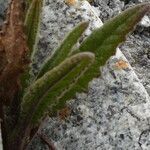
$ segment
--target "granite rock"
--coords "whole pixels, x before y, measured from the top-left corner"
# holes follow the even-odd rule
[[[148,35],[147,37],[148,32],[146,32],[143,29],[142,33],[140,33],[138,32],[128,37],[126,42],[120,47],[122,51],[126,56],[130,63],[133,67],[135,71],[138,76],[138,77],[141,81],[147,90],[148,94],[150,94],[150,39]],[[144,35],[144,31],[146,34],[147,35]]]
[[[139,78],[147,90],[147,91],[150,95],[150,56],[149,58],[150,52],[150,15],[146,14],[148,15],[145,15],[141,22],[138,25],[132,35],[128,37],[125,43],[121,46],[120,47],[121,51],[123,52],[134,69]],[[112,0],[108,1],[94,0],[93,6],[96,6],[96,8],[98,11],[99,9],[98,14],[101,19],[102,17],[104,22],[108,20],[111,17],[119,13],[120,13],[120,11],[139,3],[144,2],[149,2],[149,0],[130,0],[114,1]],[[105,15],[106,13],[107,15],[107,16]]]
[[[0,0],[0,26],[1,26],[5,18],[5,14],[8,4],[8,2],[11,0]]]
[[[124,2],[119,0],[104,0],[106,1],[100,0],[93,0],[93,3],[90,4],[94,7],[93,8],[97,10],[99,18],[102,18],[100,19],[104,22],[116,15],[121,12],[124,7]]]
[[[120,47],[121,51],[118,48],[116,55],[111,58],[103,68],[101,68],[102,76],[90,82],[89,87],[89,93],[77,93],[77,98],[68,102],[67,105],[71,112],[69,116],[65,120],[61,120],[59,117],[55,118],[49,118],[43,123],[43,127],[41,132],[46,134],[58,150],[109,150],[107,149],[116,150],[150,150],[150,99],[149,94],[150,90],[149,79],[150,81],[149,56],[150,58],[149,49],[150,44],[149,37],[149,16],[146,15],[142,24],[142,21],[137,27],[134,33],[127,38],[127,42]],[[68,32],[76,25],[80,22],[86,20],[90,20],[90,25],[83,38],[90,34],[93,29],[102,25],[101,19],[104,23],[108,19],[119,13],[127,7],[145,0],[128,1],[126,4],[122,1],[116,0],[94,0],[92,7],[88,2],[83,1],[74,6],[69,6],[61,0],[45,0],[45,4],[42,17],[41,31],[39,36],[40,40],[38,45],[39,51],[34,60],[34,74],[41,68],[41,63],[45,60],[47,56],[52,54]],[[49,150],[48,146],[37,136],[32,142],[29,149],[40,150]],[[7,1],[1,0],[0,3],[0,24],[3,20]],[[127,66],[121,69],[118,65],[119,62],[124,62]]]
[[[50,118],[43,123],[42,133],[46,134],[57,149],[62,150],[106,150],[110,149],[115,150],[148,150],[150,147],[150,143],[149,139],[150,135],[150,130],[149,126],[150,120],[150,98],[145,88],[139,79],[128,61],[122,52],[118,48],[116,55],[111,58],[103,68],[101,68],[102,76],[90,82],[89,87],[89,93],[77,93],[76,99],[72,100],[67,103],[67,107],[69,108],[71,113],[65,120],[61,120],[59,117],[55,118]],[[101,20],[97,17],[98,15],[93,8],[86,1],[82,1],[78,6],[67,6],[62,0],[47,0],[44,7],[43,12],[40,40],[39,44],[40,52],[37,56],[39,62],[37,68],[40,68],[40,63],[46,58],[47,54],[51,54],[57,45],[62,41],[65,34],[71,30],[71,28],[80,22],[86,20],[90,20],[91,23],[86,34],[90,34],[90,31],[97,27],[102,25]],[[29,149],[43,150],[47,150],[48,146],[37,136],[32,142]],[[122,62],[126,64],[126,68],[121,68],[117,63]],[[51,41],[54,44],[50,44]]]
[[[87,36],[94,28],[98,27],[98,24],[102,24],[101,20],[99,20],[98,16],[94,13],[90,13],[90,15],[86,8],[90,6],[88,5],[87,7],[87,3],[83,4],[85,5],[80,7],[79,8],[80,2],[74,7],[68,5],[62,1],[56,0],[45,0],[45,5],[43,10],[43,14],[41,27],[41,31],[39,35],[39,39],[38,49],[39,49],[36,56],[35,55],[34,63],[33,68],[34,66],[34,72],[36,75],[36,72],[40,69],[41,65],[48,55],[51,55],[59,45],[62,41],[68,32],[69,31],[76,25],[82,21],[90,21],[90,28],[86,31],[84,36]]]
[[[132,35],[129,36],[126,41],[120,48],[127,58],[130,63],[134,69],[134,70],[145,87],[149,95],[150,95],[150,37],[150,15],[145,15],[145,16],[142,20],[138,25]],[[130,7],[132,5],[131,3]]]

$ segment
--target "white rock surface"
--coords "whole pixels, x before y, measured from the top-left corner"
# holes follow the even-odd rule
[[[149,24],[150,18],[150,14],[147,14],[138,25],[132,34],[132,35],[129,36],[126,41],[120,48],[130,63],[134,70],[138,76],[138,77],[146,89],[149,95],[150,95],[150,37],[150,28]],[[93,0],[93,2],[92,4],[95,9],[98,10],[98,15],[104,22],[108,20],[111,17],[118,14],[119,13],[123,10],[134,5],[138,4],[142,2],[150,2],[150,0],[105,0],[106,1],[100,0]]]
[[[144,16],[141,22],[140,23],[141,25],[146,27],[150,27],[150,18],[148,16]]]
[[[120,50],[117,50],[116,55],[110,59],[106,65],[102,69],[102,77],[95,79],[90,83],[88,93],[77,94],[76,100],[71,100],[68,104],[71,110],[71,115],[63,121],[58,118],[51,118],[44,126],[42,132],[46,133],[53,142],[57,150],[142,150],[150,150],[150,98],[147,92],[135,73],[127,60]],[[98,18],[96,13],[86,1],[81,2],[78,6],[68,6],[61,0],[47,0],[44,8],[39,46],[40,52],[37,56],[38,64],[37,68],[39,68],[41,63],[47,55],[53,52],[53,49],[57,47],[58,43],[63,40],[65,34],[71,30],[76,25],[80,22],[86,20],[90,20],[89,30],[85,34],[91,33],[89,31],[101,25],[101,20]],[[33,142],[30,149],[42,150],[46,150],[48,149],[47,145],[42,144],[42,141],[37,137]],[[124,69],[118,68],[116,64],[120,61],[126,62],[127,67]]]

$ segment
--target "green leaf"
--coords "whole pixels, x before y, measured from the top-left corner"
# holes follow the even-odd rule
[[[37,33],[39,32],[40,18],[43,4],[43,0],[30,0],[28,1],[29,5],[29,8],[26,15],[25,22],[25,29],[27,37],[27,41],[30,49],[30,54],[34,55],[35,51],[36,51],[37,41]]]
[[[110,20],[106,23],[100,28],[95,30],[80,46],[78,51],[80,52],[89,51],[95,53],[96,59],[94,63],[78,81],[72,88],[71,90],[66,93],[60,98],[59,102],[60,103],[53,107],[53,111],[51,111],[55,113],[58,110],[62,108],[66,101],[70,99],[74,96],[76,92],[79,92],[86,91],[89,81],[90,81],[94,78],[100,76],[100,66],[103,66],[111,56],[115,54],[117,46],[122,42],[125,41],[126,36],[129,32],[133,30],[135,25],[139,22],[146,12],[150,10],[150,4],[145,3],[147,4],[144,4],[138,5],[127,10]]]
[[[27,41],[30,49],[30,55],[34,55],[35,51],[36,51],[37,41],[37,35],[39,31],[40,17],[41,12],[43,3],[43,0],[27,0],[26,3],[28,4],[26,4],[28,8],[25,20],[25,29],[27,37]],[[23,95],[25,89],[29,86],[30,80],[30,74],[31,66],[28,66],[28,67],[25,72],[21,77],[22,93],[21,95]]]
[[[99,29],[97,29],[82,43],[80,47],[80,51],[89,51],[96,52],[97,54],[99,48],[103,46],[104,46],[109,43],[109,45],[112,44],[114,44],[114,42],[119,44],[119,43],[124,41],[125,37],[129,32],[133,30],[135,25],[139,22],[146,12],[150,10],[150,4],[146,3],[147,4],[141,4],[128,9],[122,13],[108,21]]]
[[[71,50],[81,36],[84,31],[85,31],[88,26],[89,23],[88,22],[85,22],[81,23],[71,31],[62,43],[56,50],[53,56],[48,57],[48,58],[43,65],[37,77],[37,78],[41,77],[44,73],[56,66],[60,63],[68,56],[71,51]]]
[[[32,122],[32,123],[36,123],[42,116],[43,118],[44,113],[47,112],[49,107],[52,107],[53,104],[57,104],[59,99],[67,92],[68,92],[79,79],[93,62],[95,57],[92,53],[88,52],[83,52],[85,53],[79,53],[70,57],[71,58],[66,58],[61,64],[46,73],[34,83],[30,86],[27,92],[24,96],[22,104],[22,108],[21,117],[22,118],[30,120],[33,115]]]

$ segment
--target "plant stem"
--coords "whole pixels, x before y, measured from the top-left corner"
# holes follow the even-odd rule
[[[41,133],[37,133],[37,135],[42,139],[40,140],[44,140],[42,141],[47,144],[49,148],[49,150],[56,150],[56,149],[54,145],[50,139],[45,135],[47,134]]]
[[[21,99],[19,93],[19,92],[15,94],[14,98],[11,103],[10,106],[8,114],[8,121],[7,119],[9,126],[9,131],[11,134],[12,131],[15,127],[17,123],[20,113],[20,107]]]

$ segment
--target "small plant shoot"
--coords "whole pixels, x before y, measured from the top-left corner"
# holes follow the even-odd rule
[[[24,1],[26,7],[24,10],[22,1],[18,0],[11,0],[7,11],[6,20],[0,32],[0,115],[3,145],[4,150],[25,150],[32,139],[36,134],[37,130],[33,133],[33,129],[38,128],[47,114],[53,115],[63,108],[67,101],[75,97],[76,92],[86,92],[88,89],[88,83],[94,78],[100,76],[100,67],[104,66],[109,58],[114,55],[119,44],[125,41],[126,37],[134,28],[137,23],[141,20],[144,15],[150,11],[150,3],[144,3],[133,7],[126,10],[117,16],[109,20],[101,27],[93,31],[81,44],[78,49],[73,51],[73,48],[77,43],[81,36],[87,28],[89,24],[88,22],[83,22],[76,26],[66,37],[58,47],[53,55],[49,56],[41,66],[41,68],[34,78],[30,76],[32,69],[32,61],[35,55],[38,51],[37,46],[41,14],[44,1],[42,0],[30,0]]]

